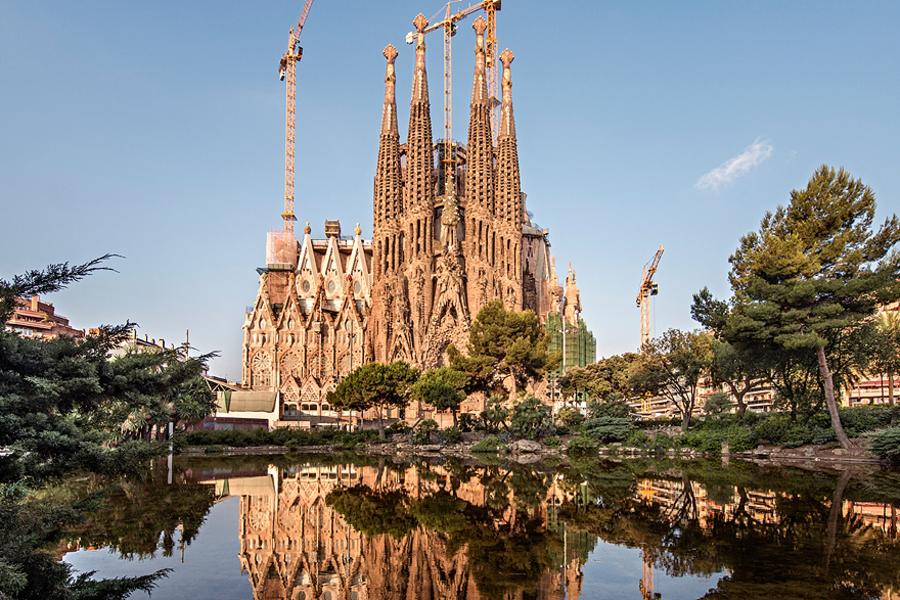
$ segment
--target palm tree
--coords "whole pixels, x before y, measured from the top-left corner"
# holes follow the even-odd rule
[[[880,374],[886,374],[888,378],[889,404],[894,406],[894,377],[900,370],[900,310],[891,310],[880,313],[877,319],[875,341],[875,346],[872,359],[872,366]]]

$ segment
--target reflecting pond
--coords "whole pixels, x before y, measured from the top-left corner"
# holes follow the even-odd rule
[[[104,483],[103,499],[90,519],[67,532],[58,553],[79,571],[96,571],[96,577],[135,575],[171,567],[152,598],[337,600],[411,599],[611,599],[900,598],[900,540],[897,511],[900,501],[900,472],[865,469],[825,472],[717,462],[592,461],[557,467],[446,463],[393,464],[388,461],[349,456],[282,459],[209,459],[176,461],[173,469],[159,464],[145,477]]]

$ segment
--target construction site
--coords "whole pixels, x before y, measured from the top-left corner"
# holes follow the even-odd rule
[[[303,208],[295,206],[296,132],[304,120],[297,113],[297,68],[304,54],[299,42],[314,2],[306,0],[296,23],[289,30],[288,45],[279,62],[279,76],[285,82],[284,191],[280,230],[267,233],[265,266],[259,269],[259,289],[254,303],[244,317],[241,386],[223,390],[217,420],[232,426],[264,423],[270,427],[350,426],[354,417],[329,407],[326,396],[345,375],[364,363],[403,361],[422,369],[444,364],[447,346],[465,347],[470,324],[484,305],[499,299],[507,309],[532,311],[555,332],[556,346],[568,359],[567,368],[596,361],[596,343],[581,317],[581,305],[572,265],[563,287],[550,251],[550,232],[533,222],[522,187],[513,103],[513,51],[499,48],[497,28],[500,0],[486,0],[456,11],[452,2],[431,19],[420,13],[412,21],[413,30],[406,36],[413,72],[407,140],[399,137],[395,68],[401,50],[389,43],[384,48],[384,95],[379,133],[371,135],[376,152],[371,237],[359,225],[347,236],[338,220],[326,221],[322,237],[314,237],[308,222],[298,235],[294,226]],[[461,141],[453,135],[453,41],[458,44],[468,41],[475,54],[467,135]],[[441,131],[433,131],[425,46],[432,41],[443,54]],[[411,422],[442,417],[426,406],[412,404],[390,416]],[[462,411],[479,412],[484,399],[469,399]],[[533,392],[549,400],[553,393],[545,380]]]

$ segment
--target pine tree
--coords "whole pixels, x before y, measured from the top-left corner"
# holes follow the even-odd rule
[[[893,215],[877,229],[873,228],[876,205],[873,191],[844,170],[824,166],[817,170],[804,189],[791,191],[791,203],[765,215],[758,231],[745,235],[730,260],[732,267],[729,277],[734,294],[733,313],[724,330],[725,338],[740,345],[773,352],[786,352],[801,356],[814,356],[826,404],[836,436],[843,447],[849,447],[849,440],[840,422],[832,364],[841,341],[870,320],[878,306],[900,298],[900,259],[893,249],[900,239],[900,221]]]

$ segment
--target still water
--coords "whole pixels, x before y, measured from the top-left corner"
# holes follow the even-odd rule
[[[900,540],[897,511],[900,501],[900,472],[869,470],[818,472],[761,467],[747,463],[622,461],[586,462],[564,467],[506,466],[495,464],[399,464],[357,457],[307,457],[291,459],[210,459],[176,462],[172,470],[159,466],[146,477],[124,479],[104,488],[104,500],[89,521],[68,532],[59,551],[78,571],[96,571],[95,577],[141,575],[163,568],[172,569],[151,596],[155,600],[182,599],[406,600],[423,599],[743,599],[900,598]]]

